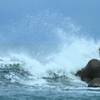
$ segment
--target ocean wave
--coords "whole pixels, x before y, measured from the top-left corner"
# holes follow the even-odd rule
[[[50,84],[53,82],[54,84],[58,83],[61,84],[72,85],[70,86],[80,85],[81,82],[80,79],[75,76],[75,73],[79,70],[85,66],[90,59],[95,58],[100,59],[100,51],[99,53],[100,42],[91,37],[86,35],[81,29],[81,27],[72,22],[70,17],[65,18],[63,15],[56,14],[52,14],[49,12],[45,12],[47,13],[41,13],[34,15],[28,14],[22,18],[18,21],[14,20],[10,22],[10,24],[2,28],[1,29],[0,33],[2,33],[3,37],[1,42],[7,43],[8,42],[12,44],[0,44],[1,49],[0,54],[2,55],[0,59],[0,74],[1,80],[2,82],[6,80],[10,82],[17,82],[23,84],[31,85],[35,85],[40,84],[38,85],[46,84]]]

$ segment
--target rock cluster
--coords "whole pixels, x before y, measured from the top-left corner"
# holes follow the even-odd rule
[[[100,87],[100,61],[97,59],[93,59],[91,60],[90,60],[86,66],[81,70],[79,70],[76,74],[77,77],[78,75],[81,79],[83,81],[87,83],[89,87]]]

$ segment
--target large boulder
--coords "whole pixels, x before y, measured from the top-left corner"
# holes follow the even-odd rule
[[[88,64],[84,67],[86,68],[82,68],[84,69],[78,71],[76,74],[77,76],[81,77],[81,81],[82,80],[86,78],[90,79],[91,80],[95,78],[100,78],[100,61],[96,59],[93,59],[89,61]]]
[[[89,83],[88,87],[100,87],[100,78],[95,78]]]
[[[90,78],[83,78],[82,81],[86,82],[88,85],[91,81],[91,79]]]

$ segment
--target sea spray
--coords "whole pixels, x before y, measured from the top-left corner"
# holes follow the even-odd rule
[[[35,59],[35,57],[31,57],[30,55],[23,53],[18,53],[10,52],[8,57],[5,56],[1,57],[0,65],[7,66],[5,68],[8,68],[5,70],[9,70],[9,74],[5,73],[5,78],[10,79],[12,83],[13,82],[18,82],[22,84],[32,85],[37,84],[42,84],[46,83],[47,85],[48,81],[46,80],[50,79],[57,80],[55,83],[55,84],[58,83],[65,84],[66,82],[66,86],[69,85],[74,85],[78,83],[78,82],[81,83],[80,79],[79,78],[75,76],[76,72],[82,68],[87,64],[90,59],[95,58],[99,59],[99,53],[98,48],[100,44],[99,42],[97,43],[96,43],[92,40],[87,40],[83,38],[78,38],[77,36],[77,39],[72,37],[72,39],[70,38],[71,41],[65,43],[65,45],[63,45],[62,49],[60,52],[51,54],[42,58],[42,60],[38,59]],[[11,70],[11,67],[15,68],[19,66],[15,66],[18,64],[20,65],[19,68],[20,67],[19,69],[17,68],[19,72],[17,73],[16,74],[15,69],[13,70]],[[20,71],[20,70],[24,72],[23,73],[25,77],[19,76]],[[26,75],[26,71],[27,73],[27,78]],[[3,68],[3,69],[5,72],[4,67]],[[62,81],[63,79],[63,83]],[[1,67],[2,69],[2,66]]]
[[[72,22],[70,18],[64,18],[63,15],[55,14],[51,14],[48,12],[40,14],[34,15],[32,15],[28,14],[18,21],[12,20],[9,25],[5,26],[5,31],[1,28],[2,33],[6,33],[2,35],[6,38],[0,40],[0,41],[4,43],[4,44],[2,44],[1,53],[2,57],[1,58],[0,64],[4,66],[3,72],[5,72],[1,75],[10,82],[17,82],[21,84],[34,85],[44,85],[42,84],[55,86],[54,85],[55,83],[58,87],[60,85],[69,86],[81,86],[81,84],[84,84],[79,78],[75,76],[76,72],[85,66],[90,59],[95,58],[99,59],[99,52],[98,50],[100,45],[100,41],[96,42],[93,38],[89,38],[82,30],[81,32],[81,27],[76,25],[74,22]],[[9,43],[5,44],[7,42]]]

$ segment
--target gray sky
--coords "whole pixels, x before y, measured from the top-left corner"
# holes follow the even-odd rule
[[[11,19],[15,19],[15,20],[20,18],[23,14],[31,13],[35,14],[38,10],[40,12],[48,9],[50,11],[55,13],[59,13],[64,14],[62,15],[66,17],[70,17],[70,18],[81,26],[83,27],[93,35],[99,37],[100,37],[100,32],[99,34],[100,30],[100,0],[0,0],[0,24],[1,26],[7,24]]]

